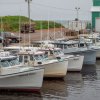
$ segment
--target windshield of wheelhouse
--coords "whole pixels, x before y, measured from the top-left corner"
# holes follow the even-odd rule
[[[54,50],[54,54],[57,55],[63,55],[64,53],[60,50]]]
[[[19,65],[20,63],[18,59],[19,58],[14,58],[12,59],[8,59],[8,61],[11,67],[12,66]]]
[[[38,61],[42,60],[43,59],[39,56],[41,55],[34,55],[34,59]]]
[[[41,54],[39,55],[41,59],[45,59],[44,58],[43,54]]]
[[[63,51],[62,50],[58,50],[58,54],[60,55],[64,55]]]
[[[8,61],[9,60],[1,60],[0,62],[0,66],[3,67],[10,67],[10,65]]]
[[[58,51],[56,50],[54,50],[54,55],[59,55]]]
[[[48,59],[48,51],[45,51],[44,55],[43,53],[44,57],[45,60]]]

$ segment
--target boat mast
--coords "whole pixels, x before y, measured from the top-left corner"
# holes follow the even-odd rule
[[[41,19],[40,23],[41,31],[41,35],[40,40],[42,41],[43,34],[42,27],[43,29],[42,22],[42,16]]]
[[[3,30],[3,26],[2,15],[1,18],[1,31],[0,29],[1,33]],[[3,33],[1,34],[2,36],[3,38]]]
[[[2,32],[3,25],[2,24],[2,16],[0,17],[1,19],[1,30],[0,31]]]
[[[24,47],[25,45],[25,28],[24,30]],[[25,23],[24,24],[25,26]]]
[[[21,48],[20,39],[20,35],[21,37],[20,31],[21,21],[20,14],[19,17],[19,45]]]
[[[49,31],[50,33],[49,28],[49,23],[50,25],[49,20],[49,13],[48,15],[48,29],[47,36],[47,40],[49,40]]]
[[[3,26],[2,15],[1,18],[1,31],[0,29],[1,33],[1,35],[4,39],[3,29]],[[2,45],[4,41],[4,40],[3,38],[2,41]]]
[[[55,19],[54,21],[54,41],[55,39]]]
[[[60,22],[61,26],[61,39],[63,37],[62,32],[62,17],[61,19],[61,24]]]
[[[31,19],[29,19],[29,48],[31,44],[31,38],[30,34],[31,28]]]

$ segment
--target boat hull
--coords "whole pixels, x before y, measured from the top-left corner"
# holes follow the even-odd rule
[[[74,56],[73,58],[69,58],[68,61],[68,71],[81,71],[83,64],[84,56],[80,56],[82,55],[78,56]]]
[[[96,54],[96,58],[100,58],[100,51],[97,51]]]
[[[84,56],[84,60],[83,64],[88,64],[89,65],[97,63],[96,62],[96,52],[98,51],[94,50],[82,50],[78,51],[80,50],[76,51],[73,50],[73,52],[65,52],[68,50],[64,50],[64,53],[67,54],[79,55],[83,55]]]
[[[44,73],[44,77],[62,77],[66,76],[68,65],[68,60],[64,61],[65,60],[61,61],[57,61],[53,63],[49,64],[51,63],[47,64],[45,64],[44,67],[45,68]]]
[[[84,60],[83,64],[86,64],[91,65],[92,63],[92,65],[96,63],[96,51],[88,51],[84,52],[74,53],[75,54],[84,55]]]
[[[40,89],[42,86],[43,79],[44,69],[38,69],[34,70],[31,70],[22,72],[16,73],[5,75],[0,76],[0,89],[4,89],[17,90],[40,90]]]

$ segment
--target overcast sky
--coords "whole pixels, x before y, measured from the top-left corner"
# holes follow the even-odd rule
[[[66,20],[64,19],[68,20],[72,20],[75,19],[76,15],[76,12],[75,7],[80,7],[79,14],[79,18],[82,20],[91,20],[91,16],[90,9],[92,5],[92,0],[32,0],[31,5],[31,18],[34,19],[54,19],[63,20],[61,19]],[[26,4],[25,0],[0,0],[0,16],[9,15],[21,15],[28,16],[27,11],[27,2]]]

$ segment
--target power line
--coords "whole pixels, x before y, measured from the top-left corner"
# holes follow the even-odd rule
[[[57,7],[53,6],[40,3],[36,2],[31,3],[34,4],[35,4],[39,6],[50,8],[60,10],[67,11],[65,10],[70,11],[76,12],[75,11],[74,9],[68,9]],[[23,5],[23,2],[0,2],[0,4],[8,4],[6,5],[10,4],[14,4],[14,5],[18,4]],[[80,10],[83,12],[91,12],[88,10]]]
[[[33,3],[40,6],[47,7],[56,9],[63,10],[74,11],[76,10],[70,9],[60,8],[58,7],[47,5],[35,2]]]
[[[47,7],[55,9],[63,10],[67,11],[66,10],[75,12],[75,9],[68,9],[57,7],[49,5],[47,5],[40,3],[34,2],[34,4],[39,5],[43,7]],[[87,10],[82,10],[80,11],[87,12],[91,12]],[[33,4],[33,3],[32,2],[32,4]]]

